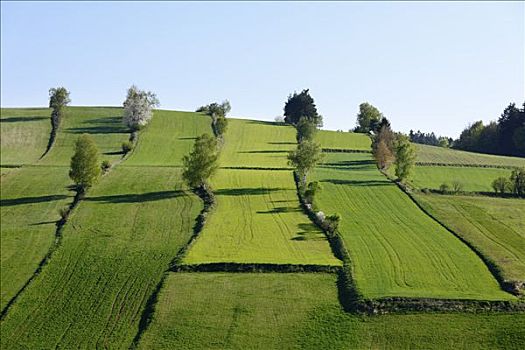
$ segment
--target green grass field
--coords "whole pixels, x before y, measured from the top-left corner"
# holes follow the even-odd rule
[[[182,348],[187,349],[398,349],[404,348],[429,349],[519,349],[525,337],[525,314],[500,315],[468,314],[434,314],[390,315],[371,317],[361,317],[344,313],[338,304],[335,276],[326,274],[271,274],[177,273],[170,275],[160,295],[153,321],[143,336],[138,348],[149,349]]]
[[[484,255],[490,257],[502,270],[504,277],[508,280],[514,280],[525,281],[525,219],[525,201],[520,199],[458,196],[428,195],[419,194],[418,199],[433,215],[482,251]]]
[[[250,263],[303,264],[337,265],[341,264],[333,255],[324,235],[300,209],[292,171],[238,170],[220,169],[212,184],[216,197],[217,205],[196,242],[192,247],[184,261],[189,264],[225,262]]]
[[[456,150],[447,148],[419,144],[415,144],[417,148],[417,161],[424,163],[435,163],[458,164],[491,165],[517,167],[525,167],[525,158],[500,156]]]
[[[455,180],[462,185],[463,191],[476,192],[493,192],[491,185],[493,180],[499,177],[509,178],[511,171],[510,169],[491,168],[471,167],[428,166],[416,166],[410,179],[411,184],[415,187],[420,189],[424,188],[435,189],[439,189],[441,184],[446,183],[450,186]],[[390,169],[393,175],[393,166]]]
[[[267,122],[251,120],[229,119],[228,129],[225,136],[225,145],[221,157],[221,165],[225,167],[259,167],[282,168],[288,168],[287,161],[287,153],[296,148],[296,132],[293,127]]]
[[[318,205],[327,215],[336,212],[341,213],[342,221],[339,228],[353,261],[356,284],[365,297],[372,298],[391,296],[480,299],[510,299],[510,295],[500,290],[499,286],[485,265],[469,248],[421,211],[401,190],[378,171],[370,155],[366,154],[335,154],[326,156],[325,165],[317,169],[311,178],[321,182],[323,189],[318,196]]]
[[[26,108],[22,109],[2,108],[0,111],[0,138],[1,148],[0,163],[2,166],[7,165],[16,165],[29,164],[38,160],[40,156],[44,153],[47,146],[51,129],[50,116],[51,110],[44,108]]]
[[[136,151],[126,160],[125,165],[130,166],[134,165],[141,166],[181,166],[183,156],[191,151],[196,137],[201,133],[211,133],[211,118],[203,115],[187,112],[179,112],[159,110],[155,112],[155,116],[143,132],[136,147]]]
[[[371,151],[371,140],[369,136],[361,133],[340,132],[332,131],[322,130],[318,132],[316,137],[317,141],[321,143],[323,148],[341,149],[364,150]]]

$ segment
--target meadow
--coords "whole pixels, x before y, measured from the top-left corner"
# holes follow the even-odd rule
[[[509,178],[511,171],[510,169],[475,167],[462,167],[440,166],[416,166],[410,179],[410,183],[415,187],[421,189],[425,188],[439,190],[441,184],[446,183],[451,187],[454,182],[460,183],[462,191],[475,192],[494,192],[491,185],[493,180],[499,177]],[[391,170],[393,174],[393,166]]]
[[[517,157],[511,157],[469,152],[434,146],[418,144],[415,144],[417,151],[417,161],[423,163],[439,163],[446,164],[469,165],[493,166],[516,167],[525,167],[525,159]]]
[[[52,110],[45,108],[26,108],[22,109],[6,108],[0,109],[0,142],[1,146],[0,163],[4,171],[4,166],[29,164],[36,161],[42,156],[46,149],[48,142],[51,129],[51,125],[49,116]]]
[[[333,256],[325,236],[308,218],[302,211],[299,204],[292,171],[244,170],[220,169],[211,184],[216,197],[216,205],[197,241],[192,247],[184,260],[184,264],[195,264],[225,262],[248,263],[340,265],[340,261]]]
[[[325,130],[320,130],[316,136],[316,141],[320,142],[323,148],[343,150],[350,150],[371,151],[371,140],[369,136],[361,133],[341,132]]]
[[[339,230],[350,254],[354,270],[354,275],[357,287],[366,298],[373,298],[393,296],[474,299],[511,299],[510,295],[500,290],[499,285],[481,260],[468,247],[420,210],[399,188],[378,171],[370,154],[330,154],[325,157],[324,164],[317,168],[310,180],[320,181],[323,188],[317,198],[318,207],[327,214],[338,213],[342,216]]]
[[[434,216],[479,249],[485,255],[493,260],[500,268],[506,280],[525,281],[525,219],[525,201],[521,199],[503,198],[494,198],[478,196],[451,196],[418,194],[417,198]]]
[[[152,323],[142,338],[138,348],[149,349],[182,348],[187,349],[361,349],[379,348],[390,349],[413,348],[438,349],[492,349],[496,348],[519,349],[525,336],[525,314],[426,314],[388,315],[369,317],[352,315],[341,310],[338,300],[335,275],[325,274],[286,274],[264,273],[249,274],[207,273],[171,273],[160,295]]]

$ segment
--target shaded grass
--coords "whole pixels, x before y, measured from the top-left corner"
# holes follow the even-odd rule
[[[247,263],[299,264],[340,265],[340,261],[333,256],[323,233],[313,225],[300,209],[291,171],[235,170],[221,169],[212,183],[216,197],[216,207],[208,219],[204,229],[184,260],[184,264],[195,264],[224,262]]]
[[[501,270],[505,279],[511,280],[525,281],[525,220],[525,201],[518,199],[509,199],[460,196],[425,195],[421,194],[416,197],[432,214],[462,237],[475,246],[486,256],[492,259]]]
[[[359,165],[354,171],[350,165],[346,170],[319,168],[315,171],[311,179],[321,181],[324,188],[318,196],[318,205],[327,214],[338,212],[342,216],[339,230],[349,250],[354,268],[354,277],[358,288],[366,298],[373,298],[393,296],[471,299],[509,299],[513,296],[500,290],[498,283],[481,260],[465,245],[424,213],[398,188],[381,174],[374,165],[370,164],[367,169]],[[348,161],[369,160],[371,156],[364,154],[347,154]],[[331,155],[327,155],[325,162],[333,162]],[[359,183],[364,182],[369,184],[360,187]]]

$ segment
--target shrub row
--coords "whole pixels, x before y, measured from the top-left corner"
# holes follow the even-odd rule
[[[333,273],[337,272],[341,269],[337,266],[304,264],[282,264],[260,263],[243,263],[222,262],[218,263],[208,263],[187,265],[181,264],[173,266],[171,271],[176,272],[231,272],[235,273],[240,272],[265,272],[288,273],[315,272],[313,273]]]
[[[372,151],[371,150],[353,149],[349,149],[331,148],[322,148],[322,152],[331,153],[372,153]]]
[[[515,166],[508,165],[486,164],[473,164],[453,163],[431,162],[415,162],[416,166],[434,166],[455,167],[464,167],[485,168],[493,168],[510,169],[514,169],[517,167]]]

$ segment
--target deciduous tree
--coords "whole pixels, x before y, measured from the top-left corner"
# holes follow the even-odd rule
[[[410,175],[415,165],[416,153],[415,147],[413,145],[409,140],[407,136],[403,135],[399,135],[395,143],[395,173],[400,181],[405,181]]]
[[[70,177],[75,183],[79,192],[83,192],[93,185],[97,180],[100,175],[101,170],[98,158],[98,150],[92,136],[88,134],[82,134],[77,140],[75,144],[75,152],[71,159],[71,164],[69,175]]]
[[[359,108],[359,112],[357,116],[357,126],[355,131],[358,132],[367,133],[373,131],[383,118],[383,114],[375,107],[367,102],[365,102],[360,104]]]
[[[296,171],[300,178],[301,183],[302,187],[306,185],[306,181],[307,175],[311,169],[313,169],[315,166],[322,158],[321,146],[317,143],[312,141],[304,141],[299,143],[295,151],[291,151],[288,155],[288,161],[289,165],[295,167]]]
[[[152,116],[153,108],[159,106],[159,101],[156,95],[149,91],[140,90],[133,84],[128,90],[126,99],[123,104],[124,108],[123,123],[132,130],[137,130],[148,123]]]
[[[188,155],[183,157],[184,170],[182,175],[188,185],[194,188],[207,188],[209,178],[217,171],[219,154],[217,140],[208,134],[203,134],[196,139],[192,152]]]

